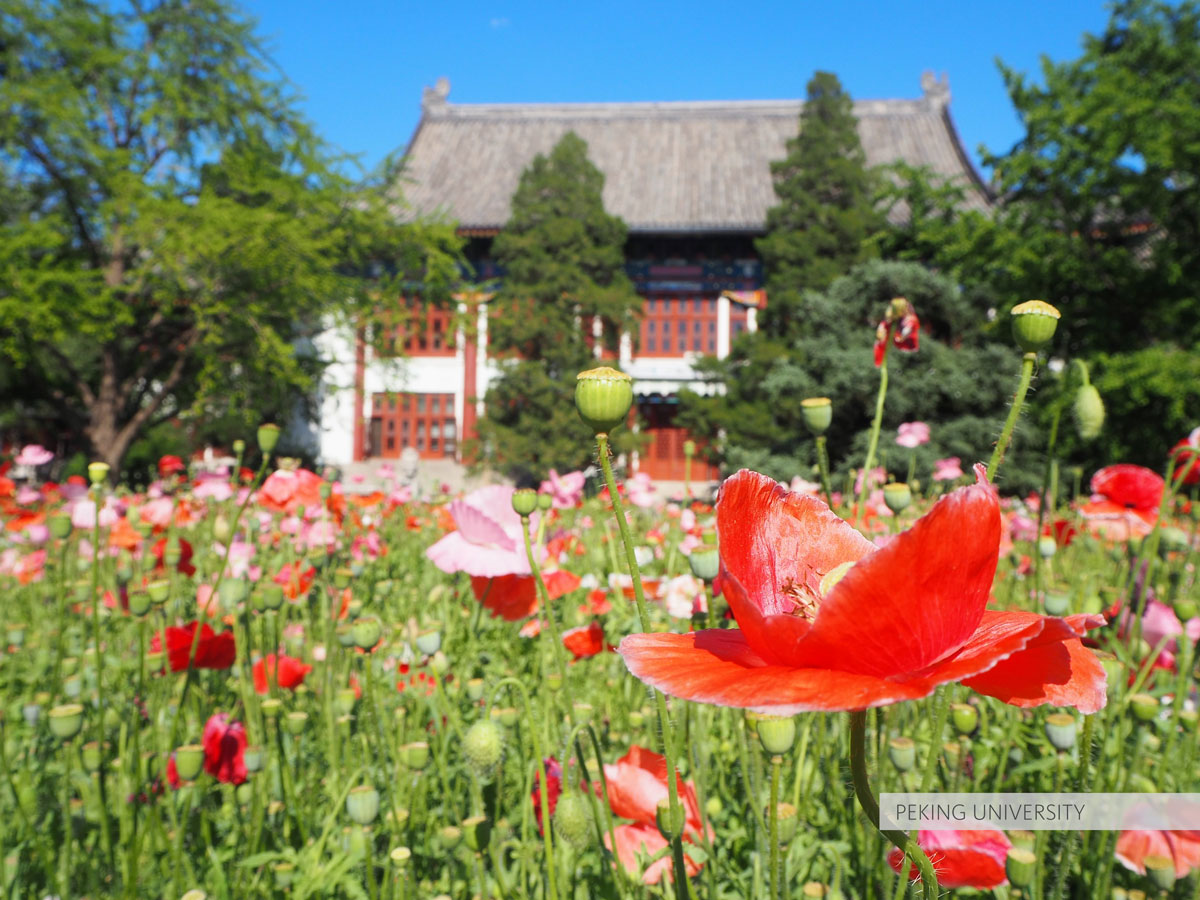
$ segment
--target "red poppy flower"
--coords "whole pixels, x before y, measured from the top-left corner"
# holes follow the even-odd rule
[[[535,613],[538,604],[535,579],[532,575],[507,574],[490,577],[486,576],[471,576],[472,591],[475,597],[495,616],[510,621],[518,621]],[[557,569],[543,574],[549,598],[553,600],[576,589],[582,579],[567,570]]]
[[[581,626],[567,630],[562,635],[562,643],[574,656],[576,660],[597,655],[605,649],[604,632],[603,628],[599,622],[595,621],[586,626]]]
[[[307,674],[312,671],[312,666],[286,655],[269,654],[258,660],[251,669],[256,692],[260,694],[268,693],[270,681],[274,680],[280,688],[293,689],[303,683]]]
[[[1003,885],[1007,881],[1005,868],[1007,853],[1012,844],[1003,832],[988,830],[944,831],[919,831],[918,844],[925,852],[934,868],[940,888],[968,887],[985,890]],[[895,848],[888,854],[888,862],[894,871],[899,872],[903,853]],[[908,878],[913,880],[919,877],[915,866],[911,866]]]
[[[893,344],[898,350],[908,352],[918,351],[920,322],[911,303],[903,298],[896,298],[889,305],[886,317],[877,325],[876,340],[874,347],[874,362],[876,367],[881,366],[886,354],[889,333]]]
[[[315,567],[310,566],[305,570],[300,563],[288,563],[283,565],[273,580],[283,587],[285,596],[290,600],[294,600],[308,593],[315,578]]]
[[[158,462],[158,471],[160,478],[166,478],[175,474],[183,473],[186,468],[181,458],[175,455],[163,455]]]
[[[230,723],[228,714],[218,713],[210,717],[204,728],[201,742],[204,748],[205,757],[204,770],[224,783],[241,784],[248,778],[244,758],[247,741],[244,725],[239,722]]]
[[[1156,521],[1164,487],[1164,479],[1148,468],[1131,464],[1116,464],[1098,470],[1091,479],[1092,501],[1082,506],[1081,511],[1092,531],[1115,540],[1123,540],[1148,534]]]
[[[1145,859],[1153,854],[1173,860],[1177,879],[1184,879],[1191,869],[1200,866],[1200,831],[1172,831],[1134,830],[1122,832],[1118,838],[1115,850],[1115,858],[1126,867],[1141,874],[1146,874]]]
[[[195,575],[196,569],[191,562],[193,555],[193,548],[189,542],[181,538],[177,538],[180,549],[180,557],[175,569],[180,573],[190,576]],[[156,568],[161,569],[165,568],[164,556],[168,539],[162,537],[152,546],[151,550],[156,560]]]
[[[302,507],[309,511],[322,508],[324,504],[319,492],[324,481],[318,475],[306,469],[288,470],[279,469],[273,472],[264,482],[258,492],[257,498],[259,505],[270,510],[287,514],[295,513]]]
[[[1189,436],[1179,441],[1171,450],[1171,455],[1175,460],[1176,469],[1175,478],[1182,478],[1182,483],[1186,485],[1193,485],[1200,484],[1200,427],[1191,432]]]
[[[562,792],[562,767],[555,757],[550,757],[543,760],[546,772],[547,794],[547,806],[549,814],[553,818],[558,799]],[[541,778],[535,776],[531,793],[531,799],[538,828],[540,834],[543,829],[541,803]]]
[[[978,483],[949,493],[909,529],[878,549],[814,497],[792,494],[767,477],[744,469],[724,483],[717,508],[724,593],[740,628],[677,634],[637,634],[626,637],[618,648],[633,675],[668,694],[690,700],[787,715],[803,711],[864,709],[928,696],[941,684],[957,681],[1016,706],[1069,705],[1090,713],[1104,707],[1106,683],[1103,667],[1079,642],[1086,629],[1104,624],[1102,616],[1079,615],[1061,619],[1024,612],[986,610],[998,558],[1000,517],[997,495],[976,466]]]
[[[200,636],[194,660],[194,668],[215,669],[229,669],[235,661],[235,639],[232,631],[225,631],[218,634],[207,624],[200,624]],[[188,666],[188,660],[198,623],[194,621],[183,627],[169,627],[165,629],[168,659],[171,671],[184,671]],[[151,641],[151,652],[159,652],[162,648],[161,632],[155,631]]]

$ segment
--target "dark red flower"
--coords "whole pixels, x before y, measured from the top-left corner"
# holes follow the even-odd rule
[[[251,669],[256,692],[260,694],[268,694],[270,681],[274,680],[280,688],[293,689],[303,683],[308,673],[312,671],[312,666],[287,655],[268,654],[267,656],[258,660]]]
[[[247,739],[244,726],[239,722],[230,723],[228,714],[218,713],[210,717],[204,728],[202,739],[205,755],[204,769],[223,783],[240,784],[247,780],[247,776],[244,755],[247,744]]]
[[[555,757],[550,757],[543,760],[546,771],[547,795],[547,806],[549,814],[553,817],[558,799],[562,792],[562,767]],[[540,834],[543,830],[541,801],[541,781],[540,777],[535,776],[531,796],[535,816]]]
[[[202,625],[194,621],[185,626],[165,628],[168,659],[171,671],[177,672],[187,669],[189,656],[198,624],[200,629],[200,636],[194,661],[195,668],[212,669],[229,669],[235,661],[235,639],[232,631],[217,633],[206,623]],[[162,633],[155,631],[151,641],[151,652],[162,651]]]
[[[1101,616],[1078,615],[1062,619],[1025,612],[986,610],[998,558],[1001,525],[998,497],[977,465],[978,483],[949,493],[909,529],[878,549],[814,497],[792,494],[767,477],[744,469],[725,482],[717,506],[724,593],[741,628],[677,634],[637,634],[626,637],[618,648],[631,672],[647,683],[679,698],[789,716],[800,711],[864,709],[928,696],[942,683],[959,682],[1016,706],[1069,705],[1090,713],[1103,707],[1106,697],[1105,670],[1079,640],[1087,629],[1105,624]]]
[[[874,360],[876,368],[881,366],[886,355],[889,333],[893,344],[899,350],[907,352],[915,352],[919,346],[920,322],[911,303],[903,298],[895,298],[889,305],[886,317],[877,325],[876,339],[874,347]]]
[[[918,844],[925,852],[933,866],[940,888],[968,887],[985,890],[1003,885],[1007,881],[1005,867],[1008,851],[1012,845],[1004,832],[987,830],[940,831],[919,831]],[[888,854],[888,864],[899,873],[903,853],[895,848]],[[909,880],[918,878],[916,867],[910,864]]]
[[[173,455],[163,455],[158,462],[158,472],[160,477],[164,479],[172,475],[183,473],[186,469],[185,465],[180,457]]]
[[[191,576],[195,574],[196,568],[191,562],[193,555],[193,548],[189,542],[181,538],[177,538],[180,549],[180,558],[175,568],[179,573]],[[152,546],[151,551],[156,560],[156,569],[165,569],[164,557],[168,538],[162,537]]]

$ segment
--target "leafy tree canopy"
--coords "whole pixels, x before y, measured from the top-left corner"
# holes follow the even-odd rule
[[[253,35],[252,25],[222,0],[163,0],[113,5],[92,0],[7,3],[0,12],[0,316],[0,353],[29,380],[41,382],[59,414],[49,426],[64,430],[115,466],[141,432],[164,420],[220,418],[232,412],[249,423],[266,409],[289,410],[296,390],[308,387],[321,361],[297,348],[297,341],[332,316],[364,311],[372,293],[363,289],[362,274],[378,266],[395,278],[420,277],[435,293],[454,277],[457,241],[450,226],[396,226],[391,172],[357,185],[340,173],[344,166],[308,127]]]

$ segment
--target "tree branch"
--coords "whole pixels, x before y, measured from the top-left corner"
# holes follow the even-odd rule
[[[80,374],[71,361],[58,347],[52,344],[45,344],[46,347],[63,368],[74,383],[84,403],[89,406],[95,403],[96,397],[90,386]]]
[[[94,265],[98,268],[103,267],[103,258],[86,222],[69,179],[62,173],[51,159],[48,153],[37,146],[36,141],[31,138],[25,141],[25,148],[43,167],[52,180],[56,182],[64,193],[70,213],[81,238],[88,248]]]
[[[199,330],[194,328],[184,335],[181,347],[177,348],[177,355],[171,368],[160,383],[159,390],[146,405],[137,410],[119,433],[118,441],[128,441],[142,429],[161,407],[170,393],[179,383],[182,378],[188,358],[189,352],[198,343],[200,336]]]

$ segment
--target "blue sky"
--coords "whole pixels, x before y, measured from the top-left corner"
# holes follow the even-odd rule
[[[865,99],[919,96],[922,70],[948,73],[952,96],[951,112],[967,150],[978,165],[978,145],[1005,150],[1022,135],[995,62],[998,58],[1016,70],[1037,73],[1042,53],[1058,61],[1079,57],[1083,32],[1101,32],[1109,16],[1100,0],[974,0],[809,2],[630,2],[541,4],[529,2],[405,2],[382,0],[244,0],[243,6],[256,20],[273,58],[303,97],[302,108],[327,140],[371,165],[406,145],[418,123],[422,88],[444,75],[451,82],[450,102],[542,102],[799,98],[814,69],[833,70],[853,97]]]

